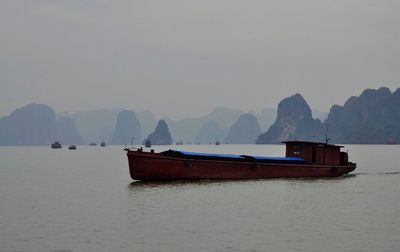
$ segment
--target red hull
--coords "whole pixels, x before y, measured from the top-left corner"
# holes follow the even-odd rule
[[[202,160],[186,158],[180,158],[164,156],[156,153],[152,153],[128,150],[127,153],[129,164],[131,178],[134,180],[151,181],[172,180],[199,180],[204,179],[211,180],[234,179],[257,179],[280,178],[295,178],[330,177],[338,177],[353,171],[356,167],[355,163],[347,163],[347,165],[332,165],[310,164],[291,164],[267,163],[227,161],[209,160]]]

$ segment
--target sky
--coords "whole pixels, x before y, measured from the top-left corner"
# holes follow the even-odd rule
[[[311,108],[326,111],[334,104],[343,104],[351,95],[358,95],[366,88],[390,87],[392,91],[400,87],[400,0],[203,0],[199,1],[181,0],[2,0],[0,4],[0,116],[7,115],[16,108],[33,102],[48,104],[58,112],[71,112],[104,108],[124,108],[136,110],[149,110],[160,116],[179,118],[205,114],[218,106],[224,106],[245,111],[258,111],[264,108],[276,108],[280,100],[296,93],[302,94]]]

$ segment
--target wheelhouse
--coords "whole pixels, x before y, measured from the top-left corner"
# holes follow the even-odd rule
[[[296,141],[285,141],[286,147],[286,157],[294,157],[303,158],[307,162],[315,164],[334,165],[346,165],[348,162],[348,156],[346,152],[341,151],[342,146],[324,143],[318,142]]]

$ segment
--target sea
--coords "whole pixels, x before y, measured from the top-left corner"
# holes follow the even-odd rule
[[[0,147],[0,252],[6,252],[145,251],[195,251],[308,251],[400,251],[400,145],[347,145],[344,149],[348,151],[350,160],[357,163],[357,169],[347,176],[327,179],[276,179],[229,181],[212,181],[153,183],[134,181],[129,176],[127,159],[122,146],[77,146],[77,150],[52,149],[48,146],[36,147]],[[155,151],[170,149],[217,153],[230,153],[275,156],[283,156],[285,147],[281,145],[182,145],[178,146],[154,146]]]

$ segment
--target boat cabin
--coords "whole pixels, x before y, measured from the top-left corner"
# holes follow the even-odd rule
[[[306,162],[318,164],[333,165],[344,165],[348,163],[348,156],[346,152],[341,152],[340,150],[343,146],[317,142],[297,141],[285,141],[286,147],[286,157],[294,157],[303,158]]]

